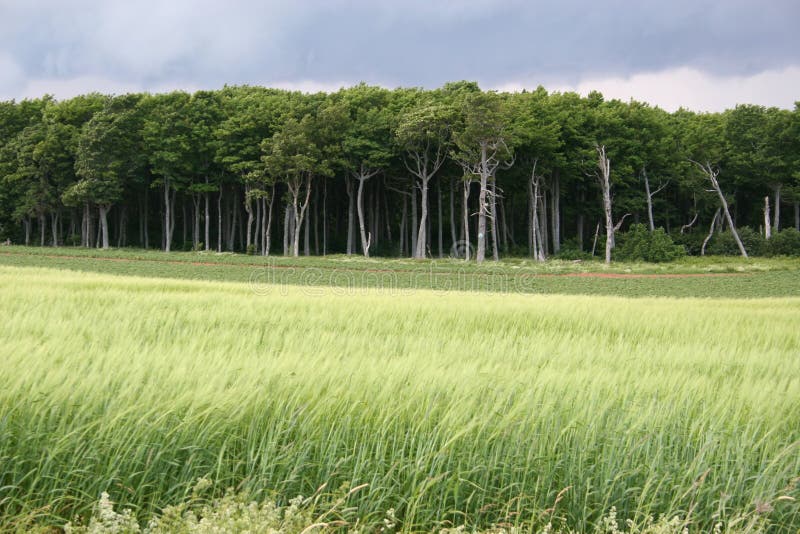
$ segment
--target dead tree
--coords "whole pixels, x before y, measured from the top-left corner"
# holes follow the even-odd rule
[[[704,256],[705,254],[706,247],[708,243],[713,235],[720,213],[720,208],[717,208],[711,222],[710,228],[708,234],[704,240],[701,247],[701,256]]]
[[[764,196],[764,236],[767,241],[771,238],[771,229],[770,209],[769,196]]]
[[[748,256],[737,231],[730,213],[727,201],[722,191],[717,179],[719,173],[719,169],[714,167],[708,161],[704,164],[691,160],[689,160],[693,163],[700,169],[712,185],[712,191],[716,192],[720,202],[722,210],[729,226],[731,232],[743,257],[747,258]]]
[[[649,229],[651,233],[655,230],[654,223],[652,200],[653,196],[654,196],[665,188],[669,183],[669,181],[659,185],[656,190],[652,191],[651,192],[649,180],[645,167],[643,165],[641,172],[644,179],[645,185],[647,205]]]

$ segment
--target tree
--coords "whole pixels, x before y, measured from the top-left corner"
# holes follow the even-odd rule
[[[454,135],[456,149],[454,156],[469,173],[479,177],[480,189],[478,204],[478,229],[476,253],[476,262],[481,263],[485,260],[486,242],[486,220],[489,215],[488,188],[489,180],[494,179],[497,169],[502,166],[510,166],[513,162],[513,151],[511,141],[511,131],[505,103],[495,92],[481,93],[474,92],[466,94],[461,103],[461,119]]]
[[[346,124],[344,139],[342,145],[344,158],[351,177],[358,182],[356,205],[362,250],[365,257],[369,257],[369,251],[372,240],[372,235],[366,229],[363,201],[363,192],[365,182],[379,173],[388,163],[393,154],[391,148],[391,131],[389,103],[389,92],[383,89],[362,84],[339,93],[349,110],[349,119]]]
[[[427,249],[426,228],[428,213],[428,198],[429,182],[445,163],[451,142],[451,131],[454,109],[431,95],[423,95],[413,107],[403,113],[395,130],[396,139],[404,153],[404,165],[419,181],[418,186],[421,192],[421,215],[418,228],[413,229],[417,232],[416,246],[412,257],[425,258]]]

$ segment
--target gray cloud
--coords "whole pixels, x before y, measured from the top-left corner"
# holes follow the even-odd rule
[[[72,0],[0,0],[0,97],[20,97],[47,86],[76,87],[85,82],[98,84],[83,90],[217,87],[225,83],[271,83],[311,88],[363,81],[391,86],[406,85],[437,86],[451,80],[474,79],[486,86],[533,84],[577,86],[586,79],[629,77],[640,73],[689,68],[714,76],[744,77],[800,65],[800,34],[793,29],[800,17],[800,3],[795,0],[736,0],[608,1],[564,0],[559,2],[471,0],[331,0],[327,1],[187,0]]]

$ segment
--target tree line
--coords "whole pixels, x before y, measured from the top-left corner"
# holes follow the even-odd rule
[[[800,231],[800,102],[793,111],[745,104],[721,113],[668,112],[641,102],[604,99],[601,94],[551,93],[542,88],[513,94],[483,91],[473,82],[455,82],[434,90],[403,88],[392,90],[362,84],[333,93],[307,94],[247,85],[190,93],[104,95],[95,93],[59,101],[51,97],[0,103],[0,239],[43,246],[126,247],[247,252],[253,254],[311,255],[337,253],[425,258],[455,256],[479,262],[504,255],[528,255],[540,261],[549,256],[588,253],[612,257],[618,233],[639,222],[653,232],[661,228],[694,253],[703,253],[709,239],[723,230],[733,236],[740,254],[748,255],[737,228],[747,227],[767,239],[786,226]]]

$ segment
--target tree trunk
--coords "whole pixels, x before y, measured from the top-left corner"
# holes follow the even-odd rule
[[[421,193],[420,216],[419,224],[417,232],[415,247],[414,258],[421,259],[426,258],[427,242],[427,234],[426,230],[428,219],[428,185],[429,177],[425,176],[421,180]],[[412,184],[412,192],[414,188]],[[412,201],[412,206],[415,204]]]
[[[269,203],[268,207],[267,224],[266,229],[264,235],[264,240],[265,244],[264,249],[264,256],[269,256],[271,245],[271,225],[272,221],[273,207],[275,195],[275,186],[273,183],[271,190]]]
[[[406,240],[406,227],[407,215],[408,203],[407,198],[404,194],[402,197],[402,210],[401,217],[399,225],[399,253],[401,257],[405,256]]]
[[[552,220],[551,225],[552,228],[553,254],[557,254],[560,250],[560,177],[558,171],[553,173],[552,179],[553,177],[551,200],[551,216]]]
[[[611,260],[611,252],[614,245],[614,226],[612,216],[612,205],[610,187],[611,189],[610,178],[610,160],[606,157],[605,146],[597,146],[599,172],[597,175],[602,189],[603,205],[605,218],[606,232],[605,257],[605,263],[609,264]]]
[[[770,213],[769,196],[764,196],[764,234],[765,240],[769,240],[771,237],[771,222]]]
[[[443,223],[442,204],[441,181],[441,177],[437,182],[437,199],[438,231],[438,254],[439,258],[443,258]]]
[[[800,232],[800,201],[796,200],[794,202],[794,211],[795,229]]]
[[[652,204],[652,196],[649,184],[649,179],[647,175],[646,171],[643,166],[642,170],[642,174],[644,178],[645,184],[647,207],[649,228],[650,232],[654,232],[654,224]]]
[[[252,235],[253,213],[251,202],[251,199],[249,195],[250,190],[250,186],[245,186],[244,208],[247,214],[246,231],[246,252],[249,252],[250,246],[252,243]]]
[[[238,192],[236,187],[234,186],[232,198],[231,222],[229,230],[229,236],[228,247],[229,251],[233,252],[235,248],[235,244],[236,232],[238,224],[239,214]]]
[[[416,258],[417,246],[419,238],[418,211],[417,206],[416,185],[414,180],[412,180],[411,190],[410,188],[411,196],[410,208],[411,210],[410,218],[411,224],[411,246],[410,255]]]
[[[541,193],[539,196],[539,235],[541,239],[540,242],[545,257],[550,256],[550,251],[548,227],[548,195],[542,184],[539,189]]]
[[[347,238],[347,243],[346,254],[351,256],[354,252],[355,225],[355,202],[352,179],[348,177],[345,177],[346,186],[346,190],[348,197],[348,215]]]
[[[490,184],[491,190],[491,200],[490,209],[491,213],[490,220],[492,239],[493,261],[499,261],[498,240],[498,222],[497,213],[496,190],[496,180],[493,178]]]
[[[470,245],[469,222],[469,205],[470,181],[465,180],[463,186],[463,230],[464,239],[463,242],[464,255],[465,261],[470,261]]]
[[[533,164],[531,175],[528,184],[529,198],[530,206],[529,210],[530,220],[530,228],[529,232],[531,253],[536,261],[545,261],[545,256],[543,245],[543,241],[541,233],[540,218],[538,207],[540,200],[540,189],[541,177],[536,175],[536,167],[539,160],[535,160]]]
[[[310,218],[313,214],[314,239],[314,254],[318,256],[319,254],[319,195],[319,188],[315,188],[314,195],[313,212],[308,213]]]
[[[748,257],[747,253],[744,247],[737,231],[726,200],[717,179],[719,171],[713,169],[711,165],[708,163],[704,166],[700,166],[705,172],[718,196],[726,219],[729,225],[732,234],[743,257]]]
[[[283,231],[283,256],[289,256],[290,244],[290,226],[291,208],[291,204],[287,203],[285,210]]]
[[[476,253],[476,262],[479,264],[483,262],[485,258],[486,240],[486,220],[488,208],[487,204],[488,166],[487,144],[482,141],[481,146],[480,181],[480,188],[478,200],[479,207],[478,212],[477,244]]]
[[[719,217],[720,213],[720,208],[717,208],[711,222],[709,232],[702,244],[701,249],[701,256],[704,256],[705,254],[706,247],[708,243],[713,235],[717,221]]]
[[[456,215],[455,210],[455,204],[456,186],[455,179],[451,178],[450,185],[449,193],[450,209],[450,221],[451,243],[451,247],[455,246],[457,239]]]
[[[327,180],[323,182],[323,207],[322,205],[323,213],[322,220],[323,242],[323,255],[327,255],[327,215],[326,211],[327,201]]]
[[[217,252],[220,253],[222,252],[223,242],[223,211],[222,209],[223,205],[222,201],[223,195],[223,187],[220,183],[217,206],[218,212],[218,221]]]
[[[774,215],[773,228],[776,233],[780,231],[780,215],[781,193],[782,186],[779,184],[774,187]]]
[[[205,252],[210,250],[210,224],[211,218],[210,213],[210,209],[209,192],[205,192],[205,211],[204,215],[205,217],[204,248]]]
[[[164,201],[165,205],[164,222],[164,230],[165,234],[164,239],[164,250],[169,253],[171,249],[171,234],[170,230],[171,224],[171,206],[169,190],[169,180],[165,178],[164,181]]]
[[[149,191],[146,190],[144,195],[143,218],[143,230],[144,236],[143,245],[145,249],[149,249],[149,238],[148,207],[148,203]]]
[[[363,210],[363,191],[365,180],[370,177],[362,173],[358,178],[359,186],[358,184],[357,201],[357,209],[360,235],[362,248],[364,257],[369,257],[369,249],[371,242],[371,235],[368,236],[365,227],[365,220]]]
[[[261,196],[255,198],[256,212],[254,226],[254,255],[260,255],[263,251],[261,247],[262,244],[261,239],[262,211],[262,207]]]
[[[108,210],[110,206],[102,204],[98,206],[99,210],[99,220],[101,229],[102,241],[102,249],[109,249],[109,232],[108,227],[107,216]]]

